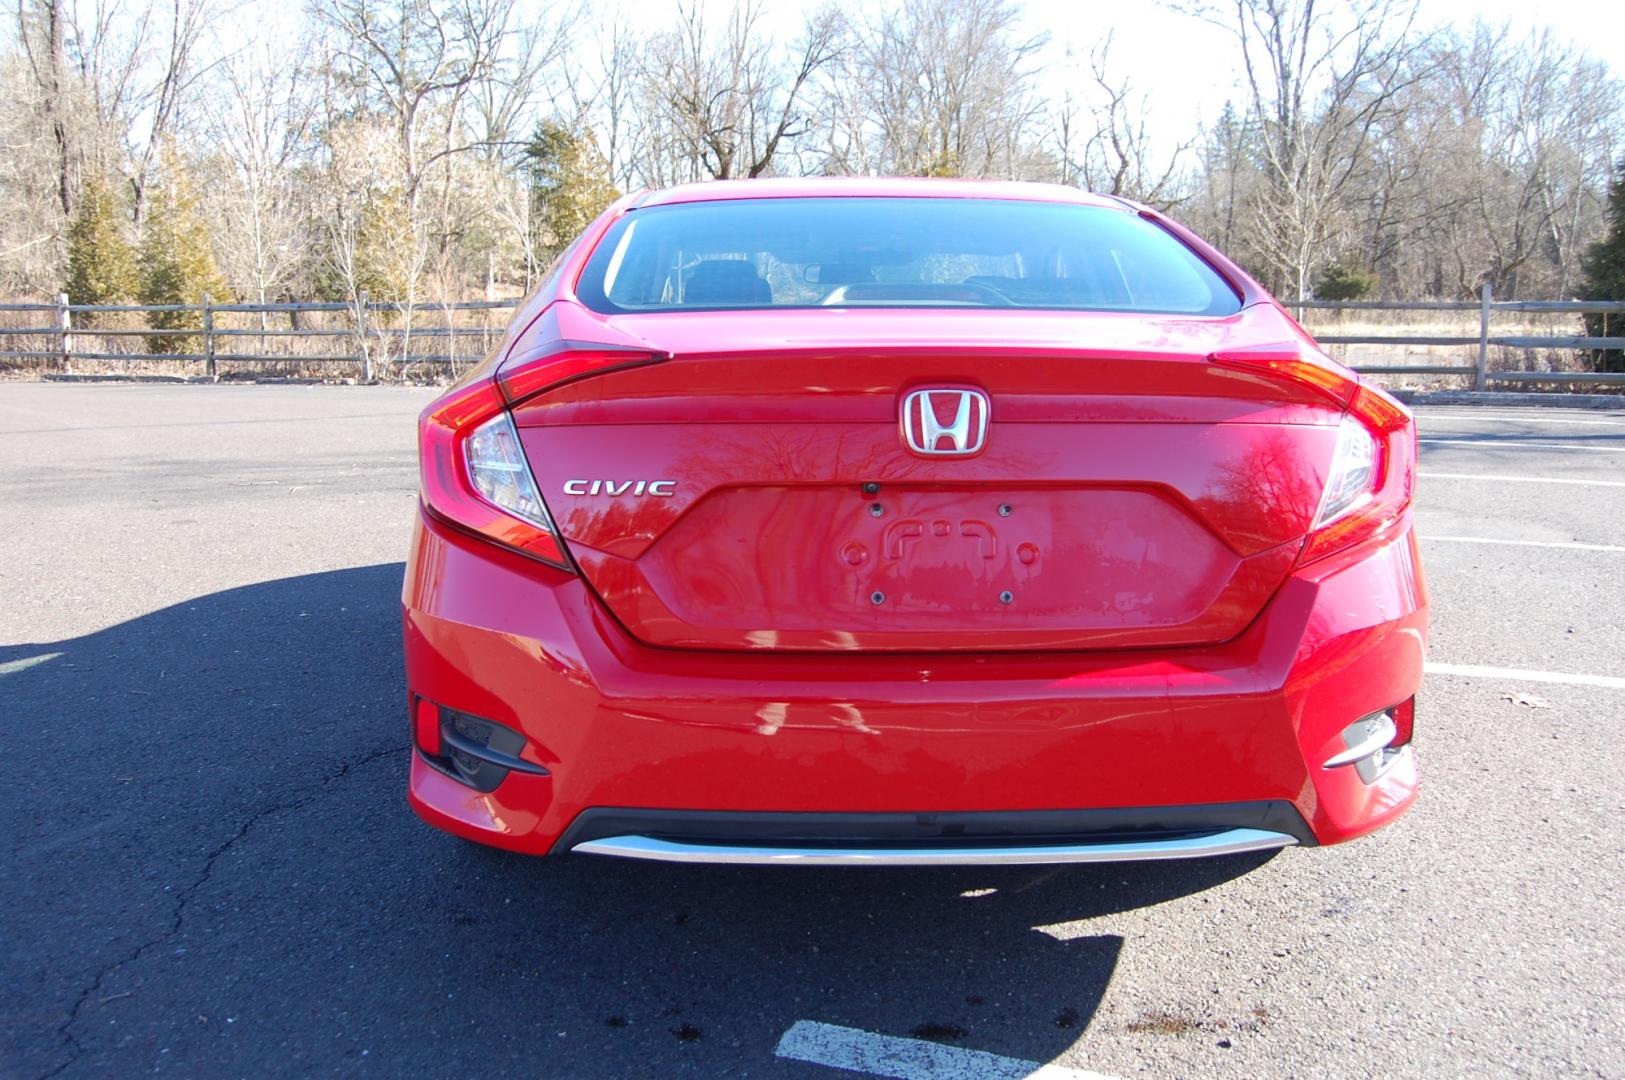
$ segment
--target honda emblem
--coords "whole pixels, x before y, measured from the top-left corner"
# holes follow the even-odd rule
[[[903,400],[900,424],[905,443],[915,453],[930,456],[966,456],[981,452],[985,442],[991,406],[987,395],[980,390],[955,388],[912,391]]]

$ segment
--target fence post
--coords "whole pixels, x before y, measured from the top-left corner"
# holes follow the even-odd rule
[[[217,372],[214,333],[214,312],[210,295],[203,293],[201,300],[203,311],[203,341],[206,366],[206,375],[210,382],[217,382]]]
[[[1481,315],[1478,353],[1474,389],[1482,392],[1487,389],[1489,331],[1493,291],[1489,281],[1485,280],[1481,286]]]
[[[373,376],[371,359],[367,341],[368,327],[368,294],[366,290],[360,290],[357,297],[356,316],[356,331],[359,344],[362,367],[362,383],[371,383]]]
[[[64,292],[56,295],[56,321],[59,332],[59,344],[60,360],[63,372],[67,373],[71,371],[70,363],[72,346],[71,329],[71,316],[68,305],[70,300]]]

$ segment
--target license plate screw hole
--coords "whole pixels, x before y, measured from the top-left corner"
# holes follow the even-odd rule
[[[877,589],[876,591],[872,592],[870,597],[871,603],[878,606],[884,603],[885,599],[885,594]]]
[[[884,515],[884,509],[882,505],[878,503],[874,503],[870,505],[869,510],[870,515],[874,517],[879,517]]]
[[[1002,517],[1009,517],[1012,512],[1012,506],[1008,503],[1003,503],[998,506],[997,513]]]
[[[999,601],[1003,604],[1009,604],[1013,602],[1014,597],[1013,592],[1006,590],[999,593]]]
[[[880,490],[880,484],[877,482],[865,482],[862,486],[863,493],[871,496],[877,494]]]

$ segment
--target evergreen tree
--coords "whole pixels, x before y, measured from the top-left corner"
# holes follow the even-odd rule
[[[1584,299],[1625,301],[1625,158],[1620,158],[1616,176],[1610,185],[1606,237],[1588,250],[1584,263]],[[1625,315],[1594,313],[1583,316],[1587,336],[1625,337]],[[1625,372],[1625,349],[1593,350],[1592,355],[1598,371]]]
[[[151,193],[140,251],[140,302],[150,305],[196,305],[206,293],[216,302],[230,302],[229,290],[214,261],[210,236],[195,187],[175,154],[165,153],[162,183]],[[148,312],[148,324],[155,329],[195,329],[201,327],[201,313],[193,311]],[[198,352],[196,337],[159,335],[148,339],[153,353]]]
[[[402,302],[415,295],[415,285],[420,269],[419,245],[412,226],[410,211],[404,197],[394,190],[370,193],[361,208],[356,236],[355,275],[357,289],[367,291],[373,300]]]
[[[136,295],[138,283],[133,250],[123,235],[124,208],[111,187],[102,176],[93,174],[85,180],[76,211],[67,231],[68,251],[65,290],[71,303],[99,305],[129,302]]]
[[[1376,291],[1380,284],[1379,276],[1355,259],[1341,258],[1324,268],[1312,289],[1315,299],[1334,301],[1349,301],[1363,299]]]
[[[608,166],[590,138],[578,135],[556,122],[543,120],[525,148],[529,174],[536,235],[540,247],[549,255],[560,252],[620,195],[610,179]]]

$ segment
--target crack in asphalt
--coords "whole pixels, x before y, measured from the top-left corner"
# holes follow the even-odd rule
[[[69,1056],[58,1065],[39,1075],[39,1080],[48,1080],[61,1074],[77,1062],[85,1050],[72,1031],[86,1005],[111,975],[177,935],[183,927],[187,907],[193,898],[210,880],[216,861],[247,835],[254,826],[265,818],[285,812],[299,810],[326,794],[330,787],[357,769],[388,756],[406,752],[411,747],[400,745],[374,750],[351,762],[344,763],[333,773],[323,778],[314,790],[290,802],[279,802],[255,812],[242,821],[230,837],[209,851],[195,880],[177,894],[169,928],[154,938],[139,945],[127,955],[103,966],[77,996],[66,1018],[57,1029],[58,1037]]]

